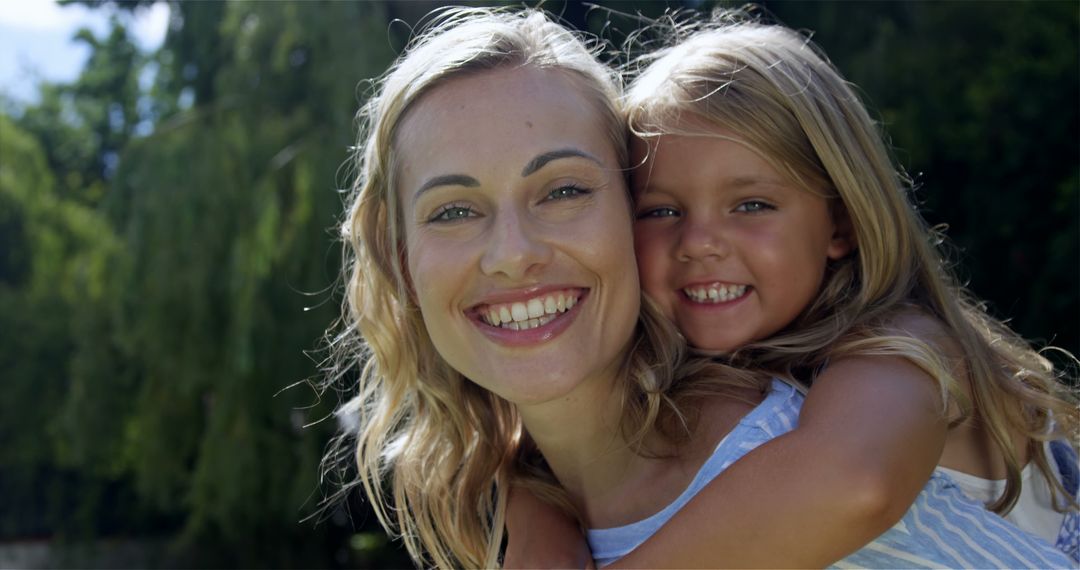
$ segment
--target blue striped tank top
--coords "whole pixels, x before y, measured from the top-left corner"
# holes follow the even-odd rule
[[[869,544],[833,566],[839,568],[1074,568],[1076,563],[1044,540],[1021,530],[963,494],[958,486],[945,473],[935,472],[902,520]],[[774,379],[769,395],[739,422],[737,426],[723,439],[684,492],[663,510],[645,519],[620,527],[588,530],[588,539],[595,561],[602,567],[624,556],[651,536],[717,475],[746,453],[769,440],[795,428],[804,397],[790,385]]]

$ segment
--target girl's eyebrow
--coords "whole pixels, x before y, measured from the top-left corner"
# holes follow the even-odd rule
[[[721,179],[722,185],[735,189],[739,189],[758,185],[779,187],[782,188],[791,188],[792,186],[784,180],[764,177],[734,177]]]
[[[716,180],[714,188],[721,188],[727,190],[738,190],[758,186],[763,186],[774,187],[784,189],[797,189],[796,187],[784,180],[776,178],[744,176],[742,177],[721,177]],[[650,179],[641,191],[636,194],[640,195],[655,194],[659,193],[663,194],[670,193],[669,189],[664,180],[658,180]]]

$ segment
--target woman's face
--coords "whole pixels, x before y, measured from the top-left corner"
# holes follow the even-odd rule
[[[629,346],[639,310],[639,286],[634,257],[631,214],[623,174],[595,107],[569,77],[556,71],[523,67],[488,71],[450,80],[422,97],[401,123],[395,144],[399,160],[398,183],[409,278],[430,337],[443,358],[466,377],[506,399],[521,404],[537,404],[571,396],[582,385],[601,386],[614,377]]]

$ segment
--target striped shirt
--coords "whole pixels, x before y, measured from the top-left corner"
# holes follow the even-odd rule
[[[1019,529],[966,496],[946,474],[936,471],[901,521],[863,548],[835,564],[837,568],[1072,568],[1077,565],[1064,554],[1045,541]],[[734,429],[723,439],[684,492],[663,510],[645,519],[621,527],[588,530],[588,540],[598,566],[607,565],[627,554],[651,536],[717,475],[752,449],[795,428],[804,397],[792,387],[777,380],[765,400],[744,417]]]

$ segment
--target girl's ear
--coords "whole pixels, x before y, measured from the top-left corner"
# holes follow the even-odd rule
[[[852,222],[847,210],[841,200],[837,199],[831,208],[831,213],[834,231],[826,252],[829,259],[838,261],[857,249],[857,241]]]

